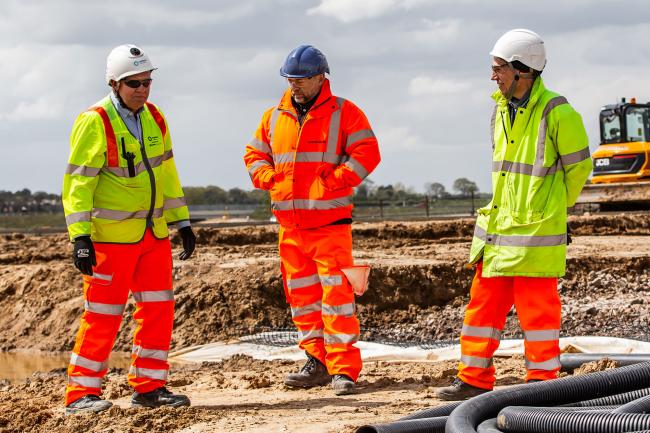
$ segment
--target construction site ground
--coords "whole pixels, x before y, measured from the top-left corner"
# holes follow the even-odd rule
[[[158,431],[191,432],[352,432],[362,424],[392,421],[413,411],[443,403],[434,397],[433,388],[448,384],[455,374],[456,362],[374,362],[365,364],[356,394],[337,398],[328,387],[308,390],[289,390],[281,383],[284,375],[301,367],[294,361],[263,361],[241,356],[216,363],[172,365],[170,388],[189,395],[194,406],[182,409],[131,410],[125,368],[113,368],[106,377],[105,394],[117,406],[98,416],[64,416],[63,395],[66,380],[64,367],[35,373],[25,380],[0,382],[0,432],[141,432]],[[363,339],[401,344],[419,344],[458,339],[473,271],[465,265],[473,230],[473,219],[448,221],[354,224],[355,261],[372,265],[369,292],[357,299]],[[276,243],[276,226],[223,229],[197,228],[198,243],[195,257],[188,261],[174,261],[176,310],[172,350],[233,338],[262,330],[292,328],[289,309],[284,299]],[[572,216],[570,222],[573,239],[568,251],[568,272],[559,283],[563,306],[563,336],[598,335],[647,339],[650,328],[650,213]],[[0,237],[0,347],[2,351],[38,356],[44,353],[66,354],[71,350],[83,305],[80,277],[70,261],[71,247],[64,234],[14,234]],[[497,358],[498,386],[523,383],[523,358]],[[129,352],[134,324],[130,317],[134,307],[131,300],[115,345],[116,352]],[[506,338],[519,335],[515,312],[510,313],[504,334]],[[174,237],[175,256],[180,250],[179,239]]]

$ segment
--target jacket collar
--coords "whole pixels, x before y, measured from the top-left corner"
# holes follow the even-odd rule
[[[540,97],[546,90],[541,75],[535,79],[532,87],[529,99],[527,104],[527,108],[531,109],[535,106],[538,101]],[[507,107],[508,101],[501,93],[500,90],[496,90],[491,96],[497,104],[501,107]]]
[[[320,93],[316,101],[313,105],[309,113],[312,113],[316,110],[328,100],[332,97],[329,79],[326,78],[323,83],[321,89]],[[282,110],[295,112],[292,102],[291,98],[292,98],[290,89],[287,89],[284,94],[278,106],[278,109]]]

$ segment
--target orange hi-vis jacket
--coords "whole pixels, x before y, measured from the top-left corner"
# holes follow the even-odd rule
[[[380,161],[380,157],[377,140],[364,113],[350,101],[332,95],[327,78],[317,99],[301,125],[291,100],[291,91],[287,90],[278,105],[265,112],[253,139],[246,147],[244,160],[255,187],[270,191],[272,210],[282,227],[304,229],[324,226],[341,219],[352,217],[352,188],[358,185],[373,171]]]

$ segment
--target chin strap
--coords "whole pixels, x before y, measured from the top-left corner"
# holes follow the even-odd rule
[[[515,74],[514,79],[511,84],[504,97],[509,101],[511,100],[513,96],[517,86],[518,81],[522,78],[527,79],[534,79],[534,73],[530,72],[521,72],[513,67],[511,63],[508,63],[509,67],[513,70]]]

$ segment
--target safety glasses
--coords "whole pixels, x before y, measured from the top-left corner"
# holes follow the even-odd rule
[[[145,88],[149,87],[152,81],[152,79],[148,78],[149,79],[139,80],[132,79],[128,80],[123,80],[124,84],[130,88],[135,89],[139,88],[142,84]]]

